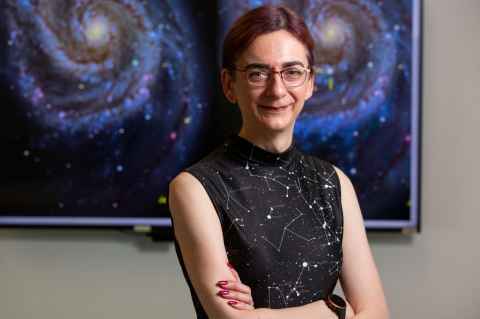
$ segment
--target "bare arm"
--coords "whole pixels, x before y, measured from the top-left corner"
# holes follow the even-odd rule
[[[199,181],[188,173],[181,173],[169,184],[169,203],[175,229],[175,235],[178,241],[189,277],[203,307],[211,319],[289,319],[293,318],[302,319],[335,319],[336,317],[325,304],[323,300],[314,302],[303,306],[280,309],[259,308],[252,310],[238,310],[231,307],[221,298],[216,295],[219,289],[216,285],[217,281],[235,279],[227,265],[227,257],[220,223],[214,207],[208,195]]]
[[[343,252],[343,265],[340,280],[346,298],[353,308],[355,313],[354,319],[385,319],[389,318],[388,309],[380,279],[368,242],[365,230],[362,216],[355,191],[350,180],[342,171],[335,167],[340,180],[342,204],[344,219]]]
[[[175,235],[180,247],[187,272],[202,305],[210,318],[235,318],[236,310],[231,308],[227,303],[216,296],[218,291],[217,282],[225,280],[234,280],[234,275],[228,270],[227,259],[220,223],[212,203],[199,181],[187,173],[181,173],[169,184],[169,203],[175,231]]]

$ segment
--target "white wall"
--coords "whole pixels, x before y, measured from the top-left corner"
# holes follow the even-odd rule
[[[371,234],[369,238],[382,277],[393,318],[453,318],[480,319],[480,241],[476,232],[480,223],[479,186],[474,184],[480,182],[480,142],[480,0],[425,0],[423,149],[422,182],[423,233],[409,237],[390,234]],[[149,317],[147,318],[192,318],[193,309],[171,244],[151,244],[146,240],[129,234],[112,231],[96,231],[0,230],[0,318],[76,319]]]

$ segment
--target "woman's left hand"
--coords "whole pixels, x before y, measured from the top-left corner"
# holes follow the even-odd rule
[[[229,264],[229,267],[236,280],[234,281],[221,281],[216,284],[222,289],[218,292],[218,296],[224,299],[226,299],[228,304],[232,307],[239,310],[251,310],[255,309],[252,296],[250,287],[242,283],[238,274]]]

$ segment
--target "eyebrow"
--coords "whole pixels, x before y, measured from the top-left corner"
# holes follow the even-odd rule
[[[267,69],[271,69],[271,66],[267,64],[257,63],[251,63],[247,65],[246,64],[245,69],[256,68]],[[286,68],[292,66],[299,65],[303,67],[305,67],[305,65],[300,61],[288,61],[290,62],[286,62],[281,65],[282,68]]]

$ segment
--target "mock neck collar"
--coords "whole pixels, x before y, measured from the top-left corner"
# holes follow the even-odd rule
[[[239,159],[250,162],[272,166],[286,166],[291,162],[297,152],[295,139],[293,137],[291,145],[284,151],[279,153],[271,152],[263,149],[244,138],[238,135],[232,135],[227,141],[227,152]]]

